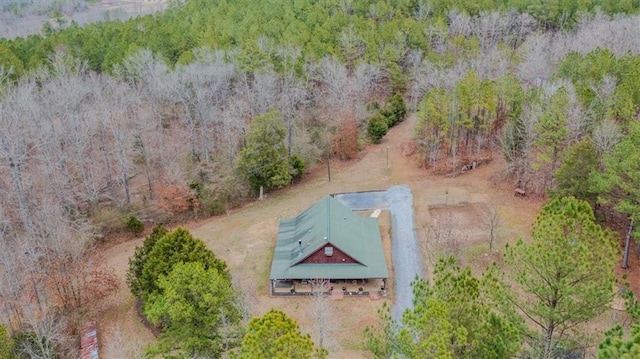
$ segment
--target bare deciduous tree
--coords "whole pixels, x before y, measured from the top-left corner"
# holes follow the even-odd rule
[[[354,71],[356,61],[364,54],[366,49],[366,45],[364,41],[359,34],[355,30],[353,25],[351,25],[344,29],[340,35],[340,44],[343,56],[347,64],[348,71]]]
[[[27,318],[26,326],[23,329],[25,334],[25,338],[17,343],[16,351],[25,357],[37,359],[57,359],[60,352],[75,358],[78,354],[78,348],[74,345],[75,340],[65,334],[68,332],[67,321],[57,315],[48,312],[40,313],[33,312]]]
[[[488,219],[486,221],[486,225],[489,230],[489,241],[488,241],[490,253],[493,253],[493,248],[498,236],[498,230],[502,224],[500,215],[497,206],[495,206],[490,210]]]
[[[103,342],[102,351],[105,356],[113,358],[121,358],[142,359],[145,354],[145,344],[138,338],[134,335],[128,335],[121,330],[121,328],[115,326],[106,329],[101,338],[109,338]]]
[[[596,145],[600,154],[601,155],[610,154],[613,150],[616,144],[620,141],[622,134],[621,130],[618,124],[614,120],[606,119],[596,125],[592,134],[594,142]]]
[[[315,101],[318,107],[318,113],[324,114],[320,119],[331,126],[335,126],[345,119],[354,119],[360,124],[367,120],[369,115],[365,105],[371,101],[378,88],[377,84],[382,79],[382,73],[379,67],[368,64],[360,64],[353,70],[353,74],[349,73],[348,69],[334,58],[324,58],[319,63],[307,64],[306,70],[312,80],[317,81],[320,85],[321,90],[315,93]]]
[[[425,237],[424,246],[430,265],[435,266],[440,257],[453,256],[458,262],[462,244],[466,240],[466,235],[457,228],[457,220],[455,216],[451,211],[444,215],[433,218],[432,223],[423,228]]]
[[[21,221],[24,228],[30,232],[34,228],[30,213],[29,198],[31,183],[28,171],[29,161],[37,145],[28,141],[34,135],[29,125],[29,114],[33,111],[29,107],[34,103],[32,85],[29,83],[22,86],[17,86],[10,90],[0,103],[0,142],[0,170],[9,175],[11,188],[6,189],[7,193],[13,203],[17,204]]]
[[[331,292],[331,284],[329,280],[325,279],[311,279],[312,295],[313,302],[311,310],[314,322],[314,328],[313,339],[320,349],[331,349],[335,344],[337,328],[339,328],[331,301],[328,296]]]
[[[523,53],[523,60],[518,66],[517,75],[521,83],[524,83],[530,86],[538,86],[543,82],[550,78],[555,70],[557,62],[561,57],[551,58],[554,54],[550,48],[552,46],[550,42],[551,34],[534,34],[527,37],[519,51]]]

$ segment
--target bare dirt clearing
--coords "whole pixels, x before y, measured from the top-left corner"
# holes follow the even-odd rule
[[[296,319],[304,331],[314,335],[311,302],[308,298],[272,298],[268,296],[268,277],[279,218],[295,216],[326,194],[383,189],[396,184],[407,184],[413,193],[415,215],[414,222],[419,241],[425,241],[424,229],[431,223],[434,215],[450,211],[461,218],[461,225],[468,231],[473,243],[481,243],[483,247],[471,247],[463,256],[465,264],[473,265],[475,270],[480,270],[490,261],[481,259],[488,248],[483,238],[488,238],[489,230],[480,225],[485,209],[498,208],[502,219],[495,248],[501,252],[505,242],[527,234],[540,206],[539,201],[533,199],[514,197],[512,185],[496,182],[504,163],[498,157],[488,164],[454,178],[435,176],[417,166],[414,158],[403,155],[412,137],[414,119],[408,119],[391,130],[380,145],[370,146],[361,155],[361,159],[342,163],[331,161],[331,183],[327,178],[325,165],[318,167],[300,183],[292,187],[269,194],[266,200],[249,204],[224,216],[212,218],[187,226],[193,235],[201,239],[219,256],[226,261],[239,288],[246,292],[251,313],[259,316],[272,307],[281,309]],[[133,300],[124,281],[128,259],[142,239],[117,244],[105,250],[108,265],[115,268],[122,284],[115,298],[110,299],[105,313],[99,321],[100,340],[104,347],[115,340],[113,334],[119,330],[127,338],[138,338],[140,343],[149,344],[153,343],[153,335],[141,325],[135,313]],[[376,300],[365,298],[347,298],[331,301],[334,321],[333,344],[329,341],[330,358],[366,358],[372,356],[361,348],[363,329],[377,322],[377,309],[395,295],[406,295],[411,293],[394,293],[392,288],[391,298]],[[451,196],[452,200],[474,204],[470,206],[441,206],[433,212],[433,204],[441,202],[443,196]],[[389,233],[388,216],[380,219],[383,237]],[[117,358],[105,351],[104,358]]]

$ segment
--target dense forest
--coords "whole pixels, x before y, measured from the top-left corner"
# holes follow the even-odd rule
[[[170,222],[184,217],[218,215],[265,190],[292,185],[311,165],[330,158],[353,159],[364,145],[379,141],[390,127],[408,114],[416,116],[415,143],[420,165],[436,173],[456,175],[466,164],[492,156],[505,157],[504,180],[528,193],[555,199],[541,215],[538,238],[546,238],[544,221],[553,216],[575,217],[606,242],[611,236],[594,229],[593,209],[599,221],[621,217],[630,232],[640,220],[640,24],[639,1],[481,1],[408,0],[394,1],[334,0],[173,1],[164,13],[119,21],[107,21],[81,26],[71,21],[44,27],[41,34],[0,40],[0,268],[2,318],[11,332],[18,357],[72,356],[77,325],[91,310],[90,298],[113,291],[113,273],[96,271],[95,242],[116,231],[138,231],[144,222]],[[547,332],[546,341],[527,344],[526,348],[543,348],[539,357],[549,358],[577,343],[566,338],[565,329],[555,331]],[[175,276],[221,276],[205,264],[177,267]],[[415,296],[444,305],[448,298],[426,284],[417,284]],[[380,356],[388,355],[388,343],[371,334]],[[459,346],[455,357],[482,357],[482,353]],[[520,343],[492,356],[509,357],[523,348]],[[457,273],[462,270],[444,261],[439,273]],[[523,340],[508,334],[521,327],[511,321],[504,341]],[[509,255],[515,260],[527,253],[516,246]],[[162,325],[160,312],[150,309],[149,318]],[[568,195],[587,202],[589,206],[561,200]],[[609,260],[578,252],[585,258],[607,264]],[[405,356],[420,353],[407,342]],[[609,342],[620,343],[622,337],[611,331]],[[580,314],[581,323],[598,313]],[[601,281],[612,281],[605,267]],[[506,311],[494,323],[508,321]],[[574,322],[551,323],[571,328]],[[236,321],[242,314],[229,309]],[[605,303],[608,295],[594,293]],[[163,298],[153,297],[158,309]],[[539,258],[525,258],[535,266]],[[474,323],[487,330],[490,323]],[[601,253],[612,253],[605,244]],[[175,275],[165,267],[164,276]]]

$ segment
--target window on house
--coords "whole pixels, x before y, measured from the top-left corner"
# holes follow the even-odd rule
[[[324,248],[325,256],[332,256],[333,254],[333,247],[326,247]]]

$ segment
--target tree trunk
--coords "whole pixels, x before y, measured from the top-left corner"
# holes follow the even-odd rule
[[[154,197],[153,189],[151,165],[148,156],[149,155],[145,155],[145,169],[149,194],[149,199],[153,201]]]
[[[129,185],[128,176],[125,168],[122,166],[123,185],[125,192],[125,197],[127,206],[131,206],[131,200],[130,189]]]
[[[628,231],[626,235],[625,247],[624,252],[622,267],[623,269],[627,269],[628,267],[629,256],[631,240],[631,236],[633,229],[633,219],[630,219],[629,224]]]
[[[19,168],[20,165],[14,162],[12,158],[9,157],[9,166],[14,189],[17,197],[19,210],[22,220],[25,229],[32,233],[33,231],[33,224],[30,217],[29,211],[27,207],[27,203],[25,191],[23,185],[22,174]]]
[[[288,141],[288,158],[291,158],[292,154],[292,127],[293,127],[291,118],[290,120],[289,118],[288,123],[287,129],[288,133],[287,135]]]
[[[545,335],[544,351],[543,352],[541,358],[546,359],[552,359],[554,358],[553,353],[553,335],[555,328],[555,324],[551,323],[546,330]]]
[[[154,199],[153,187],[152,170],[150,156],[147,150],[146,142],[143,142],[141,136],[137,136],[140,140],[140,146],[141,153],[144,159],[145,172],[147,181],[147,185],[149,193],[149,199],[152,200]]]
[[[104,159],[104,165],[103,169],[105,174],[106,186],[107,190],[112,194],[114,193],[112,173],[111,164],[108,148],[109,144],[106,138],[107,134],[106,133],[106,129],[100,129],[100,135],[101,143],[100,150]]]

